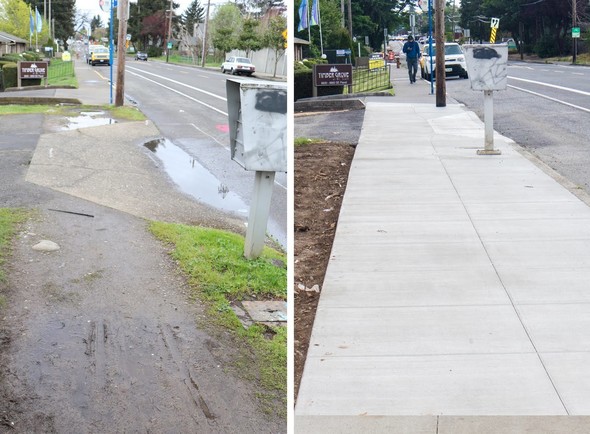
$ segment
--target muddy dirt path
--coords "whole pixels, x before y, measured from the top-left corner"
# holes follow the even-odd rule
[[[29,144],[18,149],[13,144],[0,149],[6,163],[20,161],[14,174],[9,205],[34,207],[37,213],[24,226],[15,243],[5,294],[7,301],[0,317],[0,432],[38,433],[45,432],[67,433],[130,432],[163,433],[284,433],[284,419],[263,414],[257,405],[253,386],[232,376],[224,362],[232,351],[231,344],[218,337],[212,338],[196,324],[206,320],[200,306],[190,299],[185,283],[162,245],[151,236],[143,219],[42,187],[33,187],[22,180],[34,147]],[[41,240],[50,240],[61,246],[58,251],[44,252],[32,249]],[[71,214],[52,210],[72,211],[89,215]]]

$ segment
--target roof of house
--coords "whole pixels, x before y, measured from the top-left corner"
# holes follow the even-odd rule
[[[310,45],[310,42],[306,40],[300,38],[294,37],[293,39],[293,43],[295,44],[306,45]]]
[[[0,43],[27,43],[29,42],[25,40],[10,34],[3,32],[0,31]]]

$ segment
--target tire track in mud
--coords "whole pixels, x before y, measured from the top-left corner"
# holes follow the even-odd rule
[[[158,324],[159,333],[165,347],[170,357],[181,376],[195,405],[203,414],[212,426],[217,426],[216,417],[211,411],[207,403],[202,395],[198,384],[186,363],[184,363],[176,344],[176,337],[174,332],[169,324]]]

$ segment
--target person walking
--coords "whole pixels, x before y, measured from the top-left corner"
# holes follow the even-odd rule
[[[403,46],[402,52],[406,54],[406,58],[409,74],[410,83],[412,84],[416,82],[416,76],[418,65],[418,60],[421,55],[420,50],[419,44],[415,41],[413,36],[409,34],[408,40]]]

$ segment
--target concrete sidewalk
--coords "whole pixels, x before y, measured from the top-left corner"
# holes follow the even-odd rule
[[[590,208],[523,155],[511,140],[496,134],[495,145],[503,154],[498,156],[476,156],[476,149],[483,149],[484,125],[475,114],[449,99],[445,108],[437,108],[426,82],[410,85],[402,69],[396,76],[396,97],[368,102],[360,140],[354,158],[314,326],[295,414],[296,433],[456,433],[590,432],[590,421],[584,416],[590,413]]]

